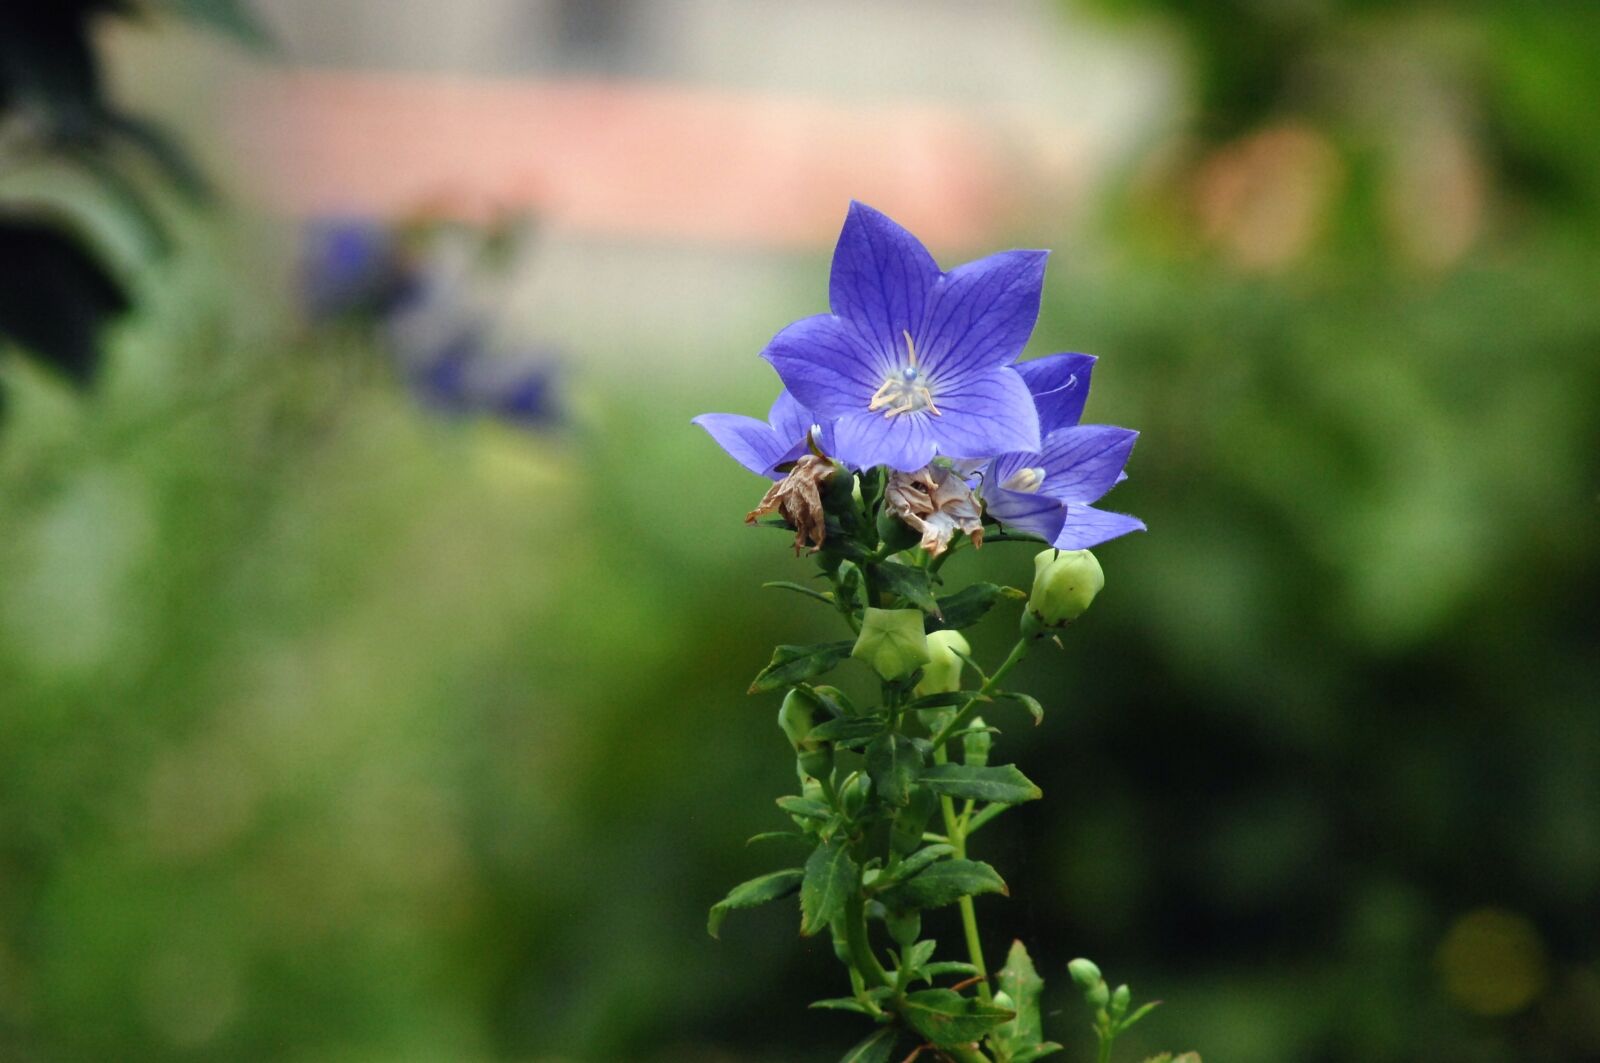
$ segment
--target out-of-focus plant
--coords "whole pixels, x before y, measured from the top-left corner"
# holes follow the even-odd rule
[[[158,203],[169,189],[198,201],[207,195],[206,183],[182,149],[156,124],[122,109],[106,92],[94,32],[107,19],[140,20],[166,14],[206,24],[254,47],[265,43],[261,29],[238,0],[18,0],[0,7],[0,341],[11,341],[80,386],[92,381],[101,357],[101,327],[128,310],[138,298],[138,275],[169,251],[170,237]]]
[[[835,252],[830,287],[832,313],[804,319],[779,332],[764,352],[786,386],[766,421],[716,413],[696,419],[744,467],[776,481],[747,520],[792,530],[796,552],[810,550],[829,589],[773,583],[836,610],[853,637],[819,644],[780,646],[749,688],[752,694],[784,693],[777,721],[794,750],[800,793],[777,799],[794,828],[757,837],[810,851],[801,863],[743,882],[712,908],[708,928],[715,936],[728,913],[799,893],[801,935],[828,934],[849,979],[850,995],[816,1001],[812,1007],[858,1012],[877,1027],[843,1056],[846,1063],[887,1063],[903,1045],[957,1063],[1028,1063],[1063,1050],[1044,1036],[1040,999],[1044,984],[1021,940],[1012,944],[1003,968],[991,974],[977,921],[975,898],[1010,890],[994,867],[971,857],[968,845],[982,826],[1042,793],[1015,765],[991,764],[994,729],[977,712],[987,706],[1044,715],[1039,701],[1002,685],[1038,640],[1054,637],[1083,614],[1105,581],[1088,547],[1144,527],[1141,521],[1092,506],[1121,479],[1136,434],[1120,427],[1079,425],[1093,358],[1065,353],[1014,366],[1038,318],[1045,253],[1009,251],[943,273],[914,236],[872,209],[853,204]],[[947,589],[942,566],[966,543],[977,549],[987,540],[1043,542],[1030,594],[988,581]],[[961,634],[1002,603],[1026,597],[1017,637],[1004,661],[986,674]],[[1148,1013],[1151,1004],[1131,1012],[1127,986],[1110,993],[1096,974],[1090,994],[1103,1063],[1117,1035]],[[960,909],[966,958],[939,959],[936,940],[923,937],[923,913],[953,905]],[[878,678],[879,704],[861,704],[822,679],[849,657],[866,664]],[[963,689],[966,667],[974,672],[977,689]]]
[[[315,327],[349,327],[384,350],[417,400],[430,410],[452,417],[486,416],[522,428],[548,428],[563,418],[557,390],[559,371],[553,350],[500,336],[508,268],[525,245],[530,229],[514,215],[479,229],[424,216],[394,224],[358,218],[316,220],[309,225],[302,250],[298,285],[302,309]]]

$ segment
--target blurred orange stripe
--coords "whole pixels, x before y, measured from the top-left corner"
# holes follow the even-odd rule
[[[230,110],[252,189],[273,207],[296,215],[413,213],[423,206],[470,218],[505,208],[532,208],[550,223],[594,233],[802,248],[831,245],[850,197],[862,199],[890,212],[935,247],[980,245],[1000,221],[1003,206],[1019,194],[999,136],[958,107],[919,103],[850,104],[802,96],[632,82],[492,80],[416,74],[291,71],[252,76]]]

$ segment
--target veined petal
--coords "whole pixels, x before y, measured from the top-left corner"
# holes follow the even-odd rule
[[[1035,399],[1042,433],[1048,434],[1060,428],[1078,425],[1081,420],[1090,385],[1095,356],[1076,353],[1060,353],[1018,363],[1013,367],[1022,375]]]
[[[1015,362],[1037,322],[1047,252],[1018,250],[998,253],[953,269],[935,286],[923,327],[913,332],[926,376],[942,385]]]
[[[754,473],[774,479],[782,478],[772,468],[783,459],[791,444],[780,441],[769,424],[756,419],[735,414],[711,413],[695,417],[691,422],[702,427],[735,460]]]
[[[939,453],[949,458],[978,458],[1015,451],[1036,451],[1040,445],[1036,410],[1022,378],[1007,366],[965,378],[957,386],[942,386],[935,396],[940,416],[930,418],[929,423],[937,441]]]
[[[1138,435],[1135,431],[1113,426],[1089,425],[1061,429],[1046,436],[1041,454],[1041,464],[1046,471],[1041,491],[1065,502],[1091,502],[1101,497],[1115,485],[1127,461]]]
[[[769,410],[768,420],[776,437],[780,440],[791,444],[798,441],[803,441],[806,434],[817,420],[810,411],[801,405],[788,390],[782,390]]]
[[[1064,550],[1087,549],[1130,532],[1146,530],[1146,524],[1132,516],[1096,509],[1090,505],[1066,504],[1062,528],[1052,545]]]
[[[1053,541],[1059,534],[1062,528],[1065,507],[1060,501],[1040,494],[1018,492],[987,485],[983,491],[986,511],[1008,531],[1021,531],[1036,535],[1047,542]]]
[[[913,472],[928,464],[939,452],[932,422],[936,420],[931,414],[919,411],[888,418],[877,412],[856,414],[840,418],[834,425],[833,438],[834,456],[846,465],[857,468],[885,465],[898,471]]]
[[[818,315],[798,320],[777,333],[761,354],[774,367],[788,390],[802,407],[825,419],[866,410],[887,371],[879,364],[880,359],[870,351],[859,332],[848,322],[833,315]]]
[[[926,316],[929,294],[941,276],[937,263],[915,236],[877,210],[855,201],[851,203],[832,260],[829,290],[830,306],[835,314],[853,323],[879,360],[873,363],[879,381],[905,354],[904,332],[916,336]]]

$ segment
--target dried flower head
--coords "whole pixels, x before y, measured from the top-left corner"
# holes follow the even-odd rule
[[[767,491],[756,508],[746,515],[745,522],[752,525],[761,517],[776,512],[796,530],[795,548],[797,555],[808,548],[813,552],[821,548],[825,540],[825,518],[820,488],[838,469],[832,461],[814,454],[806,454],[797,459],[791,471]]]
[[[944,553],[957,530],[967,533],[976,546],[981,546],[983,534],[980,508],[971,488],[954,469],[942,466],[928,466],[913,473],[891,472],[885,490],[885,500],[888,510],[922,535],[920,546],[934,556]]]

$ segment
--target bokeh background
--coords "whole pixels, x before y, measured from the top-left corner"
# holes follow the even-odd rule
[[[704,410],[763,412],[777,383],[756,352],[780,325],[825,307],[827,253],[852,196],[912,227],[947,266],[1005,246],[1055,248],[1032,355],[1067,349],[1100,355],[1088,418],[1141,430],[1128,481],[1110,500],[1152,529],[1099,550],[1109,585],[1059,654],[1036,654],[1018,680],[1049,707],[1043,726],[1003,719],[1002,749],[1047,791],[979,839],[1016,894],[979,902],[991,950],[1025,937],[1048,980],[1046,1027],[1081,1061],[1093,1050],[1063,968],[1080,953],[1164,1005],[1119,1051],[1194,1048],[1223,1063],[1600,1060],[1600,39],[1600,9],[1584,4],[1114,0],[818,0],[258,0],[228,14],[198,0],[119,19],[116,3],[80,4],[107,98],[170,137],[206,194],[162,164],[132,177],[160,243],[67,179],[12,183],[23,155],[0,135],[0,218],[76,218],[114,265],[82,304],[0,301],[12,321],[76,322],[68,336],[13,327],[0,353],[0,1060],[475,1060],[784,1063],[836,1058],[860,1021],[803,1007],[842,988],[832,959],[780,906],[738,915],[713,942],[703,914],[728,886],[785,859],[742,840],[782,824],[770,801],[793,783],[772,700],[743,694],[773,644],[837,637],[829,618],[758,584],[805,574],[780,535],[740,525],[761,487],[687,422]],[[442,277],[472,360],[383,317],[373,261]],[[12,28],[0,53],[0,134],[65,83],[16,74],[73,46]],[[79,274],[15,238],[0,245],[6,285]],[[950,569],[1023,582],[1031,551],[998,543]],[[980,657],[1009,643],[1003,616],[976,630]],[[352,274],[357,296],[330,314],[320,301]]]

